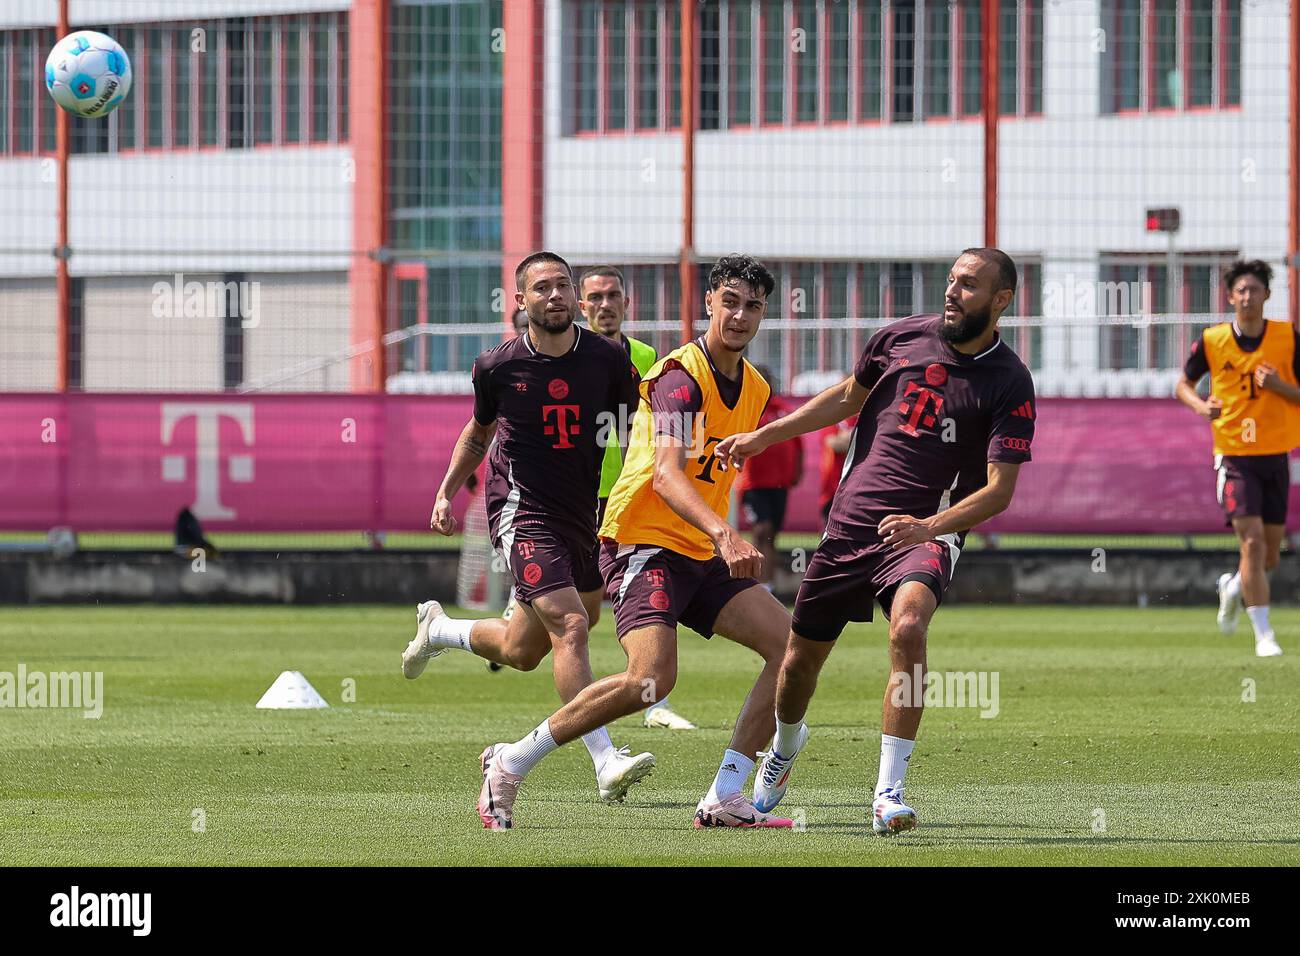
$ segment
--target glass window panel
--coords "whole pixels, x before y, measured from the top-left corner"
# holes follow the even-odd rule
[[[338,100],[338,134],[340,142],[347,142],[349,138],[349,95],[350,71],[349,20],[347,16],[338,15],[338,43],[339,55],[337,72],[339,85]]]
[[[166,58],[164,47],[164,29],[157,27],[150,27],[145,31],[147,38],[147,142],[150,147],[162,147],[165,143],[164,119],[167,106],[167,90],[168,82]]]
[[[319,14],[312,19],[311,48],[311,122],[310,137],[313,142],[324,142],[329,140],[331,59],[332,55],[329,18]]]
[[[897,0],[892,5],[893,25],[892,48],[893,57],[892,68],[892,120],[897,121],[910,121],[915,118],[916,18],[916,5],[914,0]]]
[[[575,43],[576,68],[574,72],[576,112],[576,130],[581,131],[597,130],[598,86],[599,79],[598,70],[599,3],[587,0],[578,4]]]
[[[272,143],[274,138],[274,109],[277,80],[275,69],[274,39],[271,21],[263,18],[253,21],[253,74],[252,78],[253,102],[253,142],[258,145]]]
[[[1213,40],[1214,0],[1187,0],[1189,35],[1188,43],[1189,75],[1188,105],[1193,106],[1207,106],[1211,104],[1213,91],[1213,65],[1214,59]]]
[[[1019,24],[1017,0],[1000,0],[999,13],[1000,30],[999,43],[999,112],[1003,114],[1015,115],[1018,109],[1017,96],[1019,81],[1018,76],[1019,52]]]
[[[728,69],[729,109],[728,122],[730,126],[750,125],[754,122],[753,109],[753,29],[752,4],[747,0],[733,0],[728,7],[729,62]]]
[[[303,142],[303,89],[302,76],[303,62],[302,39],[302,22],[297,18],[286,18],[282,23],[283,64],[283,137],[285,142],[294,143]]]
[[[882,9],[880,0],[859,0],[859,102],[858,119],[877,119],[881,118],[882,80],[881,76],[883,40],[882,27]]]
[[[941,117],[951,115],[951,12],[946,2],[932,0],[926,5],[925,52],[925,115]]]
[[[960,106],[962,115],[970,116],[982,113],[982,57],[981,24],[982,11],[980,0],[961,0],[958,9],[961,25],[959,41],[961,50],[961,99]]]
[[[13,34],[8,32],[0,32],[0,80],[4,81],[0,85],[0,155],[4,155],[9,153],[11,145],[9,141],[9,123],[11,111],[11,103],[12,91],[8,84],[8,79],[11,75],[10,71],[11,63],[11,46]]]
[[[1226,85],[1223,94],[1224,105],[1241,105],[1241,50],[1242,46],[1241,25],[1241,0],[1226,0],[1226,18],[1225,29],[1226,35],[1223,42],[1223,54],[1226,59]]]
[[[721,9],[719,4],[711,3],[699,8],[699,128],[709,130],[718,129],[720,125],[721,67],[721,44],[720,25]]]
[[[15,153],[32,153],[35,149],[35,100],[37,68],[35,33],[28,31],[13,33],[17,49],[15,87]]]
[[[174,75],[173,98],[173,143],[179,147],[188,146],[192,143],[191,127],[192,113],[191,98],[193,90],[193,56],[190,45],[191,35],[188,29],[182,28],[173,32],[173,65]]]
[[[802,30],[799,47],[795,50],[792,43],[792,61],[797,72],[796,119],[801,122],[814,122],[818,119],[819,81],[819,35],[816,0],[798,0],[794,5],[795,29]]]
[[[785,77],[787,45],[784,12],[784,3],[779,0],[764,0],[762,7],[763,55],[763,101],[762,118],[764,123],[783,123],[785,118],[784,103],[786,87]]]
[[[605,74],[605,85],[607,100],[606,128],[617,130],[625,129],[627,125],[627,32],[626,9],[622,4],[614,3],[605,7],[606,51]]]
[[[202,70],[201,94],[202,113],[200,119],[200,128],[203,146],[216,146],[220,144],[220,124],[219,103],[220,81],[220,48],[218,40],[219,32],[216,23],[209,23],[204,26],[206,37],[205,51],[197,54],[198,62]]]
[[[247,144],[249,58],[247,44],[248,38],[246,21],[241,18],[230,21],[225,31],[226,85],[227,148],[244,148]]]
[[[681,40],[680,17],[681,7],[676,3],[669,3],[667,11],[667,36],[668,48],[666,57],[668,73],[667,79],[668,95],[668,109],[666,121],[668,127],[672,128],[679,127],[681,123],[681,59],[680,54]]]
[[[1029,57],[1028,70],[1028,101],[1027,110],[1030,114],[1041,115],[1043,111],[1043,61],[1044,39],[1044,21],[1043,0],[1028,0],[1026,7],[1026,15],[1030,18],[1028,30],[1030,49],[1026,52]]]
[[[1152,14],[1153,34],[1151,48],[1152,52],[1151,77],[1151,104],[1153,108],[1162,109],[1175,108],[1181,99],[1180,79],[1177,67],[1178,13],[1178,0],[1153,0]]]
[[[851,70],[850,55],[850,6],[846,3],[826,5],[829,60],[827,73],[829,84],[826,120],[833,122],[848,120],[850,74]]]
[[[1140,0],[1114,0],[1115,5],[1107,50],[1111,59],[1113,91],[1111,107],[1115,110],[1134,110],[1140,107],[1140,63],[1141,11]]]
[[[637,60],[637,89],[636,93],[637,111],[636,124],[638,128],[656,129],[659,124],[659,97],[660,93],[658,15],[655,5],[638,4],[635,9]]]

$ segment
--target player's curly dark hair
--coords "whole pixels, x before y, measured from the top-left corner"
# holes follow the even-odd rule
[[[1273,269],[1265,261],[1258,259],[1248,261],[1239,259],[1231,263],[1223,273],[1223,281],[1225,288],[1231,290],[1236,281],[1244,275],[1254,275],[1268,291],[1270,287],[1270,282],[1273,276]]]
[[[775,280],[771,272],[758,260],[748,255],[736,253],[721,257],[714,263],[709,274],[709,289],[714,292],[729,279],[737,279],[745,282],[755,289],[762,287],[765,299],[770,296],[775,287]]]

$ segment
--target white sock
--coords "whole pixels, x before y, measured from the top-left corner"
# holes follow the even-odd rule
[[[1273,632],[1269,620],[1269,605],[1248,607],[1246,611],[1254,629],[1256,640],[1259,640]]]
[[[609,733],[605,727],[601,727],[596,730],[582,736],[582,740],[589,752],[595,768],[598,773],[608,757],[614,750]]]
[[[517,743],[506,745],[500,752],[501,767],[509,773],[523,775],[530,771],[539,761],[558,747],[550,732],[549,718]]]
[[[429,628],[429,644],[435,647],[442,648],[460,649],[472,653],[470,642],[470,633],[477,619],[456,619],[445,617]]]
[[[741,791],[754,767],[754,760],[728,748],[725,753],[717,774],[705,799],[709,803],[721,801]]]
[[[661,707],[669,707],[669,697],[665,695],[665,697],[646,708],[647,713]]]
[[[793,755],[798,744],[798,739],[802,723],[802,719],[790,724],[783,723],[777,716],[776,725],[776,733],[773,744],[773,748],[781,757],[788,757]]]
[[[886,789],[895,788],[902,790],[903,782],[915,741],[884,734],[882,734],[880,763],[875,795],[879,795]]]

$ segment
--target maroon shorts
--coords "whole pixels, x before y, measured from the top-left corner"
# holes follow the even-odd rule
[[[1217,456],[1215,461],[1217,477],[1216,485],[1217,499],[1224,511],[1226,523],[1230,526],[1234,517],[1260,517],[1265,524],[1284,525],[1287,518],[1290,477],[1289,454],[1280,453],[1271,455],[1243,456]]]
[[[581,594],[599,589],[603,586],[590,544],[576,542],[540,527],[521,527],[514,530],[507,554],[505,541],[499,539],[495,544],[498,552],[505,558],[515,582],[514,592],[517,601],[526,604],[550,592],[567,587],[575,587]]]
[[[635,629],[659,622],[675,628],[680,622],[708,639],[714,634],[713,627],[721,610],[738,594],[758,584],[754,578],[733,579],[726,563],[716,556],[706,560],[697,560],[662,547],[650,545],[623,545],[608,539],[600,539],[600,566],[608,596],[614,608],[616,632],[620,639]]]
[[[867,542],[827,537],[822,540],[814,554],[799,589],[793,614],[792,631],[809,640],[832,641],[837,639],[848,621],[872,621],[874,602],[879,602],[887,619],[894,594],[902,583],[913,580],[928,584],[940,604],[951,579],[953,566],[959,553],[958,548],[940,540],[896,549],[882,542]]]

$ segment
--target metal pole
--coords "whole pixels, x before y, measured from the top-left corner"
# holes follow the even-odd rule
[[[71,381],[70,318],[71,290],[69,269],[68,182],[70,144],[70,117],[66,111],[60,108],[54,111],[56,119],[56,161],[57,169],[56,212],[57,220],[55,257],[56,275],[56,385],[59,392],[67,392]],[[60,40],[69,33],[68,0],[59,0],[57,20],[57,33]]]
[[[984,135],[984,245],[989,248],[997,246],[998,154],[999,73],[999,0],[982,0],[982,60],[984,83],[982,93],[982,104]]]
[[[695,127],[695,3],[691,0],[681,0],[680,9],[681,122],[683,147],[682,212],[682,240],[679,259],[681,343],[689,342],[693,337],[693,318],[698,308],[693,260],[694,166]]]

